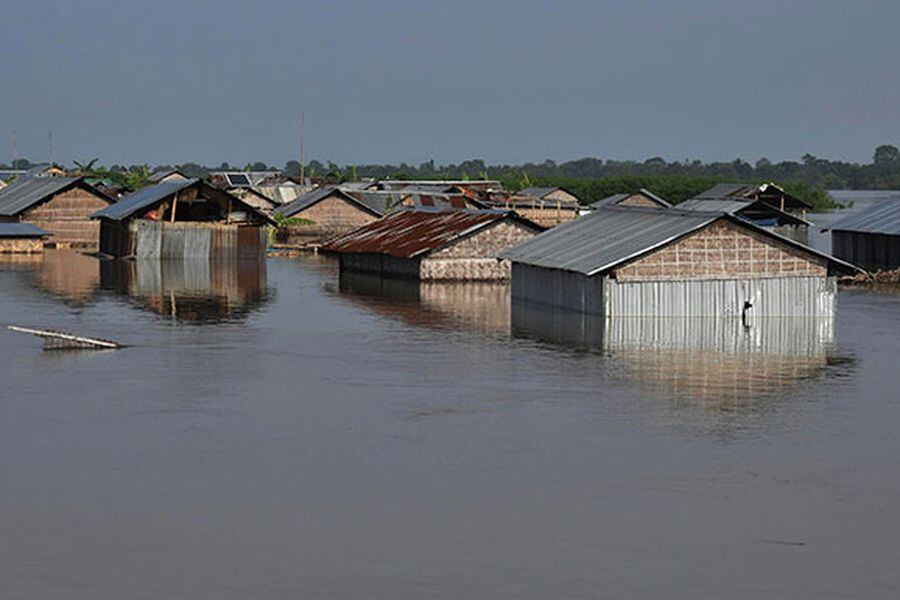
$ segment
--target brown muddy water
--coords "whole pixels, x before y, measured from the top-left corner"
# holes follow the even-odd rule
[[[596,323],[510,304],[507,286],[416,285],[361,277],[339,278],[333,263],[319,258],[271,259],[264,265],[120,264],[52,252],[40,261],[4,261],[0,267],[0,323],[63,329],[118,340],[130,347],[110,352],[42,351],[39,339],[0,331],[0,595],[1,599],[490,598],[900,598],[900,294],[842,290],[835,322],[671,323],[633,321],[601,329]]]

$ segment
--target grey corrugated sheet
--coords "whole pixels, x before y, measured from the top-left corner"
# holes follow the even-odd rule
[[[704,198],[696,197],[684,201],[678,204],[677,208],[681,210],[687,210],[711,212],[719,212],[733,214],[751,205],[752,201],[736,199],[712,198],[708,199]]]
[[[274,212],[288,218],[313,205],[335,193],[377,216],[382,216],[386,209],[384,197],[372,199],[367,198],[368,194],[362,193],[351,194],[335,186],[325,186],[300,197],[290,203],[277,208]]]
[[[609,279],[607,315],[611,317],[640,317],[651,315],[658,317],[740,317],[746,300],[753,304],[748,313],[752,317],[829,317],[834,314],[837,286],[834,277],[777,277],[771,278],[630,282],[619,282]]]
[[[801,243],[755,225],[747,220],[720,212],[682,211],[675,208],[663,210],[639,207],[605,206],[575,220],[562,224],[531,239],[501,252],[498,258],[549,268],[568,270],[590,275],[600,273],[628,260],[637,257],[699,229],[723,217],[774,239],[782,243],[826,260],[830,268],[844,272],[858,272],[856,266],[809,247]]]
[[[596,208],[615,205],[629,197],[631,194],[622,193],[618,193],[606,197],[591,204]]]
[[[188,180],[162,182],[135,192],[123,198],[118,202],[93,214],[91,218],[103,218],[115,221],[121,221],[142,210],[151,206],[169,195],[186,188],[196,183],[198,179],[186,179]]]
[[[500,258],[522,263],[583,273],[587,275],[594,275],[632,257],[639,255],[700,228],[722,217],[722,213],[703,213],[699,212],[611,206],[598,208],[590,214],[560,225],[529,240],[502,252]]]
[[[889,235],[900,235],[900,200],[886,200],[876,204],[870,208],[854,215],[849,216],[834,223],[826,230],[843,231]]]
[[[530,186],[518,192],[518,195],[527,196],[532,196],[540,198],[556,190],[562,188],[554,187]]]
[[[0,237],[5,238],[24,238],[43,237],[53,235],[48,232],[33,225],[26,223],[13,222],[9,223],[0,223]]]
[[[759,186],[743,183],[721,183],[713,185],[713,187],[695,196],[694,198],[717,199],[734,196],[740,197],[746,194],[751,194],[759,188]]]
[[[0,190],[0,216],[14,216],[51,196],[64,190],[76,184],[82,178],[56,177],[48,177],[44,178],[21,179]]]

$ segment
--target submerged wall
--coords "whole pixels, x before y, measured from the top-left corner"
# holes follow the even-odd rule
[[[870,270],[900,268],[900,236],[896,236],[842,231],[832,231],[831,235],[832,245],[832,253],[837,257]]]
[[[835,313],[837,286],[834,277],[782,277],[773,278],[666,281],[625,281],[607,280],[607,298],[606,315],[610,317],[706,317],[741,316],[746,302],[752,304],[747,315],[757,317],[830,317]]]
[[[512,268],[512,297],[516,300],[598,315],[604,314],[603,305],[603,277],[589,277],[580,273],[555,269],[550,269],[518,263],[513,263]]]
[[[178,258],[257,259],[265,256],[268,238],[267,227],[254,225],[209,223],[199,222],[165,222],[136,219],[123,223],[104,221],[101,227],[101,253],[117,257],[132,256],[138,258]]]

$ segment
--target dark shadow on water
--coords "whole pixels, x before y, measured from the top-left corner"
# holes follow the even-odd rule
[[[266,262],[256,260],[224,261],[191,260],[105,260],[100,262],[100,279],[103,290],[127,299],[132,305],[175,321],[199,324],[210,324],[242,320],[270,300],[272,295],[267,285]]]

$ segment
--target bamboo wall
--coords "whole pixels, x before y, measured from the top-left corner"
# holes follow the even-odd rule
[[[0,254],[37,254],[43,252],[43,240],[40,238],[0,238]]]
[[[50,200],[23,213],[20,220],[34,225],[54,235],[45,242],[58,247],[72,247],[96,250],[99,244],[99,222],[89,220],[91,215],[109,204],[104,198],[86,189],[76,187],[54,196]]]

